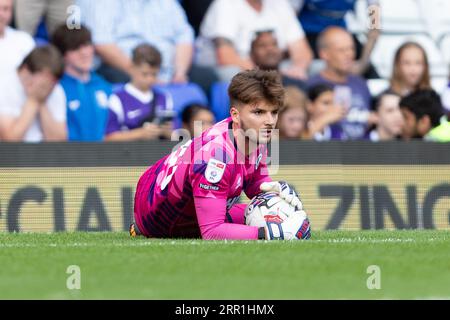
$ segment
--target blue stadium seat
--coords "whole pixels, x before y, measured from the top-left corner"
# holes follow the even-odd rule
[[[202,89],[197,84],[193,83],[189,83],[185,84],[175,84],[157,85],[153,88],[165,94],[168,98],[169,107],[171,106],[174,111],[178,114],[178,118],[175,122],[175,127],[178,128],[181,126],[181,113],[185,107],[191,104],[199,104],[203,105],[208,106],[208,101],[207,97]]]
[[[211,87],[211,109],[215,116],[217,122],[229,117],[229,103],[230,105],[228,93],[229,82],[215,82]]]

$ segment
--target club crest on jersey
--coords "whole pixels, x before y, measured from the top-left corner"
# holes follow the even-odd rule
[[[207,167],[205,171],[205,176],[208,182],[213,183],[217,183],[222,179],[226,166],[226,164],[218,160],[214,159],[210,159],[208,162]]]

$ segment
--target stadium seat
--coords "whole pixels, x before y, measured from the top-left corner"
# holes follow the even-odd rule
[[[417,1],[424,20],[427,26],[427,31],[433,38],[438,43],[444,35],[450,32],[450,1],[446,0],[415,0]]]
[[[439,42],[439,48],[442,54],[446,61],[445,62],[447,63],[447,67],[450,67],[450,29],[449,29],[447,34],[443,35]]]
[[[446,89],[447,89],[449,81],[447,77],[433,77],[431,80],[431,84],[433,89],[440,94],[443,94]]]
[[[402,33],[406,34],[423,33],[427,32],[426,25],[422,13],[416,0],[380,0],[381,14],[381,29],[383,33],[396,34]]]
[[[450,113],[450,86],[447,86],[443,91],[441,95],[442,102],[444,106],[448,113],[449,111]]]
[[[229,117],[229,106],[230,102],[229,101],[228,90],[229,82],[215,82],[211,87],[211,109],[215,117],[217,122]]]
[[[180,116],[184,108],[189,105],[194,103],[203,105],[208,106],[208,100],[205,94],[201,88],[197,84],[193,83],[188,83],[186,84],[174,84],[156,85],[155,89],[165,94],[168,98],[168,108],[174,110],[178,115],[177,121],[175,121],[175,127],[178,128],[181,126],[181,120]]]
[[[428,36],[423,34],[411,35],[390,35],[382,34],[378,40],[371,57],[371,61],[375,66],[378,72],[382,78],[390,78],[392,71],[395,53],[400,46],[407,41],[413,41],[417,42],[423,46],[427,53],[430,66],[430,72],[432,77],[445,77],[448,73],[447,67],[442,54],[433,40]]]

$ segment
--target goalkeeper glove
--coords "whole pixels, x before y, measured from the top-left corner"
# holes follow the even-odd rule
[[[309,239],[311,236],[311,232],[310,223],[305,211],[298,211],[292,215],[282,222],[270,221],[265,222],[268,226],[264,227],[266,239],[269,240],[286,240],[305,239]]]
[[[285,181],[274,181],[270,182],[263,182],[260,186],[260,190],[264,192],[276,192],[283,199],[296,208],[298,211],[303,209],[303,205],[293,188],[288,185]]]

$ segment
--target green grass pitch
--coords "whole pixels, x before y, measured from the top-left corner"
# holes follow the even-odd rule
[[[127,233],[112,233],[0,234],[0,299],[212,299],[286,299],[290,300],[307,299],[450,299],[450,231],[323,231],[313,233],[312,240],[295,242],[170,240],[130,238]],[[69,290],[65,283],[71,275],[65,272],[70,265],[80,266],[81,290]],[[375,275],[366,271],[371,264],[379,267],[381,288],[369,290],[367,286],[368,278]]]

